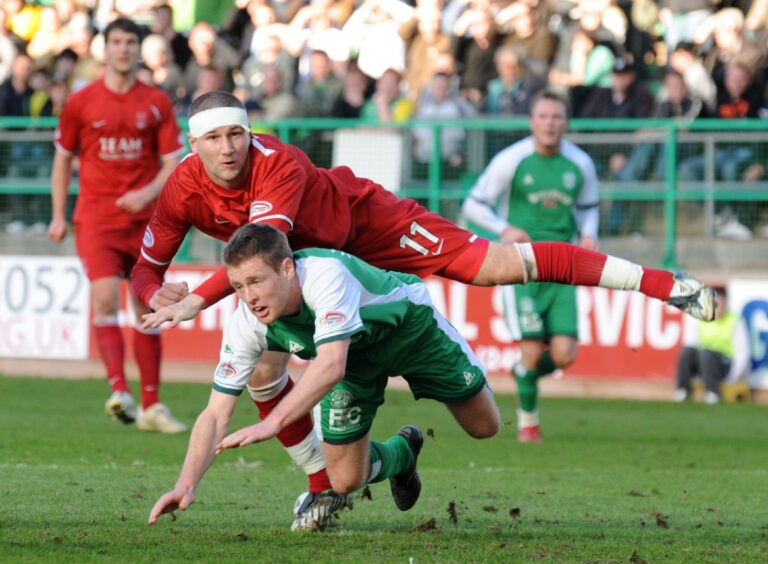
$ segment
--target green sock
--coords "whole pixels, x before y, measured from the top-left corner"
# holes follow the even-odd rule
[[[514,375],[518,389],[519,406],[522,411],[529,412],[533,412],[537,410],[538,390],[538,379],[551,373],[557,368],[553,362],[550,354],[547,349],[542,354],[538,363],[534,369],[526,370],[522,369],[522,365],[517,365],[514,370]]]
[[[371,475],[368,480],[368,483],[377,483],[401,473],[409,469],[414,464],[413,454],[406,439],[396,434],[385,442],[370,441],[369,451],[371,462]]]

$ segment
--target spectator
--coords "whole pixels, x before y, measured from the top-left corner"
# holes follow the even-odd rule
[[[7,15],[7,23],[8,27],[13,34],[22,40],[25,45],[32,39],[40,26],[41,12],[41,7],[32,3],[28,3],[24,0],[4,0],[2,3],[2,9]]]
[[[71,78],[70,86],[73,92],[86,86],[101,77],[103,70],[103,60],[95,56],[91,49],[91,45],[94,38],[90,18],[86,12],[76,12],[67,23],[64,35],[68,41],[67,47],[78,57]]]
[[[376,120],[383,123],[390,122],[401,123],[407,121],[416,110],[415,106],[404,94],[402,88],[402,77],[396,70],[390,69],[383,74],[376,82],[375,91],[370,100],[366,101],[361,112],[361,117]]]
[[[400,28],[399,33],[407,45],[406,66],[403,75],[403,81],[407,94],[411,100],[416,101],[431,78],[438,69],[440,56],[451,52],[451,39],[449,35],[441,31],[440,26],[441,19],[440,4],[426,0],[422,0],[415,11],[414,18]]]
[[[598,88],[590,94],[580,112],[578,117],[593,118],[646,118],[650,116],[653,110],[654,102],[653,96],[647,88],[637,79],[636,68],[634,63],[630,57],[626,56],[616,59],[613,65],[611,76],[611,84],[609,88]]]
[[[662,0],[659,15],[659,20],[664,27],[664,39],[668,49],[673,49],[680,41],[692,41],[700,29],[711,15],[713,2],[709,0]]]
[[[181,70],[185,69],[188,62],[192,55],[188,40],[185,36],[176,32],[173,27],[173,8],[168,4],[158,4],[154,10],[154,19],[150,25],[150,29],[151,33],[158,34],[164,37],[170,47],[172,56],[172,60]]]
[[[222,81],[223,89],[229,92],[233,91],[235,85],[233,72],[238,68],[240,62],[236,51],[222,40],[218,38],[212,26],[206,22],[198,22],[191,30],[189,38],[189,45],[192,55],[188,62],[184,71],[184,84],[187,91],[192,92],[198,88],[198,74],[201,68],[208,67],[217,67],[222,73]]]
[[[557,68],[551,69],[549,73],[549,84],[564,92],[574,87],[598,87],[605,88],[610,86],[612,82],[611,74],[615,59],[613,52],[610,48],[597,42],[594,35],[582,29],[577,29],[573,37],[567,71],[563,71]]]
[[[725,119],[735,119],[757,117],[761,101],[760,91],[748,65],[735,59],[726,64],[724,89],[718,91],[716,116]],[[727,181],[755,181],[764,176],[765,168],[756,157],[754,145],[718,145],[714,151],[714,167],[716,176]],[[758,219],[754,211],[754,204],[750,202],[737,202],[729,203],[721,202],[718,206],[720,214],[719,223],[717,232],[719,236],[738,239],[751,239],[750,229]],[[683,160],[680,165],[679,180],[686,181],[702,180],[707,161],[706,155],[699,155]]]
[[[362,109],[367,99],[370,85],[370,80],[355,64],[350,64],[344,77],[342,92],[331,113],[331,116],[342,118],[357,118],[361,116]]]
[[[10,75],[12,63],[16,56],[18,50],[6,25],[7,19],[4,11],[0,8],[0,83],[4,82]]]
[[[526,2],[514,2],[506,9],[499,12],[496,17],[496,22],[504,36],[504,44],[514,48],[519,58],[519,62],[527,68],[532,77],[543,83],[547,81],[548,72],[555,55],[558,41],[557,36],[550,31],[547,24],[549,16],[549,11],[542,8],[541,3],[535,8]]]
[[[413,18],[414,10],[411,6],[398,0],[365,0],[352,14],[343,29],[352,56],[357,55],[357,65],[369,78],[378,79],[387,69],[394,69],[401,73],[405,71],[406,44],[399,34],[400,27]]]
[[[298,101],[292,93],[284,89],[282,72],[278,66],[273,66],[265,68],[260,91],[260,96],[254,100],[258,103],[259,109],[251,114],[255,119],[276,120],[287,118],[296,117],[300,115],[300,111]]]
[[[171,54],[167,41],[161,34],[149,34],[141,43],[141,54],[143,62],[149,71],[149,82],[167,93],[176,107],[182,104],[187,94],[181,69],[171,59]]]
[[[495,61],[498,77],[488,82],[487,93],[484,108],[485,113],[492,115],[517,116],[528,116],[532,99],[536,92],[545,85],[535,77],[529,74],[522,67],[518,58],[517,50],[513,45],[507,44],[499,48],[495,54]]]
[[[685,85],[692,99],[701,101],[705,106],[707,113],[713,113],[716,104],[717,88],[710,74],[706,69],[701,59],[697,56],[694,44],[690,42],[680,42],[670,54],[669,61],[671,68],[682,75],[685,81]]]
[[[473,19],[467,22],[466,34],[455,34],[452,39],[452,49],[457,66],[460,71],[460,80],[459,85],[462,95],[477,108],[482,107],[486,94],[487,83],[497,76],[494,61],[494,55],[502,40],[489,11],[476,11]]]
[[[753,76],[759,76],[764,67],[765,54],[764,49],[754,42],[744,37],[744,14],[737,8],[724,8],[713,15],[707,20],[706,25],[702,25],[696,37],[697,43],[704,43],[710,35],[714,40],[714,45],[706,54],[704,64],[712,76],[718,89],[722,88],[724,81],[724,69],[728,62],[736,58],[743,64],[747,66]]]
[[[706,391],[704,400],[708,404],[720,403],[720,386],[724,381],[734,379],[730,375],[733,364],[734,350],[734,337],[739,318],[737,314],[727,311],[727,296],[725,288],[715,288],[717,303],[714,321],[709,323],[697,323],[697,330],[682,347],[678,361],[676,380],[675,400],[681,402],[690,400],[692,396],[692,381],[697,375],[702,378]]]
[[[324,51],[314,51],[310,58],[310,73],[309,78],[300,88],[298,95],[302,115],[308,117],[325,117],[331,115],[332,110],[341,96],[343,85],[342,81],[333,73],[329,56]]]
[[[47,65],[51,63],[54,57],[62,48],[64,41],[62,34],[62,24],[59,18],[59,14],[53,6],[42,6],[40,9],[40,24],[39,28],[29,42],[26,49],[28,54],[41,65]]]
[[[439,120],[444,123],[449,123],[453,120],[475,116],[476,112],[472,106],[452,90],[452,76],[444,73],[437,73],[431,80],[427,89],[421,99],[414,115],[415,118]],[[465,149],[466,131],[459,127],[444,127],[441,132],[441,157],[451,168],[458,169],[463,166],[465,159],[464,155]],[[433,150],[432,139],[433,133],[432,129],[416,128],[413,133],[415,145],[414,150],[415,159],[422,163],[427,163],[431,160]]]
[[[284,48],[279,32],[273,25],[266,29],[254,34],[252,46],[254,53],[244,61],[241,70],[243,81],[242,87],[246,90],[248,98],[259,99],[262,95],[262,85],[266,70],[271,67],[275,67],[279,69],[282,78],[283,90],[293,93],[296,74],[295,61]]]

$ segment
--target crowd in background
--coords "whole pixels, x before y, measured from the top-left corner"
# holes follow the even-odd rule
[[[229,90],[242,99],[254,119],[279,119],[289,117],[344,117],[401,122],[412,117],[450,119],[477,116],[524,116],[535,93],[546,86],[567,95],[574,117],[612,118],[679,117],[755,118],[768,116],[766,64],[768,1],[718,2],[707,0],[679,0],[619,2],[610,0],[411,0],[237,0],[219,25],[200,21],[187,30],[174,30],[173,3],[118,0],[2,0],[0,7],[0,116],[57,116],[68,94],[99,78],[102,71],[103,27],[117,15],[129,16],[143,26],[141,79],[167,91],[181,117],[192,99],[206,91]],[[617,180],[650,178],[664,169],[654,146],[641,146],[639,152],[614,154],[606,165]],[[764,177],[765,171],[753,152],[725,149],[716,155],[719,177],[749,181]],[[461,164],[463,132],[446,131],[441,145],[446,163]],[[681,163],[682,180],[700,178],[704,158],[693,154]],[[429,134],[422,138],[414,138],[415,159],[427,162],[431,154]]]

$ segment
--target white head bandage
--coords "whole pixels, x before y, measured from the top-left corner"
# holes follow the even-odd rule
[[[250,132],[250,126],[247,114],[244,108],[234,107],[216,107],[199,112],[189,118],[188,124],[190,133],[193,137],[198,138],[215,129],[222,126],[230,126],[235,125],[243,127],[246,132]]]

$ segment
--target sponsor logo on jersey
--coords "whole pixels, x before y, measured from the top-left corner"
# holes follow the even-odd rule
[[[301,351],[304,350],[304,346],[292,340],[289,340],[289,351],[292,353],[296,353]]]
[[[346,316],[340,312],[330,312],[323,316],[317,321],[317,325],[321,327],[330,327],[343,324],[346,320]]]
[[[231,346],[227,343],[225,343],[224,348],[224,353],[231,354],[234,352]]]
[[[144,129],[147,127],[148,119],[148,114],[145,112],[136,112],[136,121],[135,121],[137,129]]]
[[[155,241],[154,236],[149,226],[146,227],[142,243],[147,248],[153,247]]]
[[[230,223],[231,222],[227,219],[214,218],[214,222],[217,224],[223,225],[224,224]]]
[[[474,374],[468,371],[464,371],[463,374],[467,386],[469,386],[472,382],[474,378]]]
[[[347,390],[341,389],[337,389],[332,392],[330,400],[331,407],[338,409],[342,409],[348,407],[352,403],[353,399],[352,393]]]
[[[571,190],[575,188],[576,184],[576,175],[572,172],[569,171],[564,173],[562,178],[563,184],[566,189]]]
[[[571,206],[574,198],[555,189],[551,189],[534,192],[527,195],[528,202],[532,204],[540,204],[544,207],[554,207],[559,203],[566,206]]]
[[[121,159],[128,160],[134,160],[141,157],[143,144],[141,138],[131,138],[99,137],[99,158],[102,160],[117,160]]]
[[[265,201],[255,201],[250,205],[249,219],[263,215],[269,212],[273,209],[271,202]]]
[[[219,364],[216,371],[216,376],[223,379],[235,377],[238,372],[236,367],[232,364],[228,362]]]
[[[106,119],[101,119],[103,120],[99,120],[92,122],[91,126],[95,129],[97,129],[101,128],[106,125],[107,121]]]

